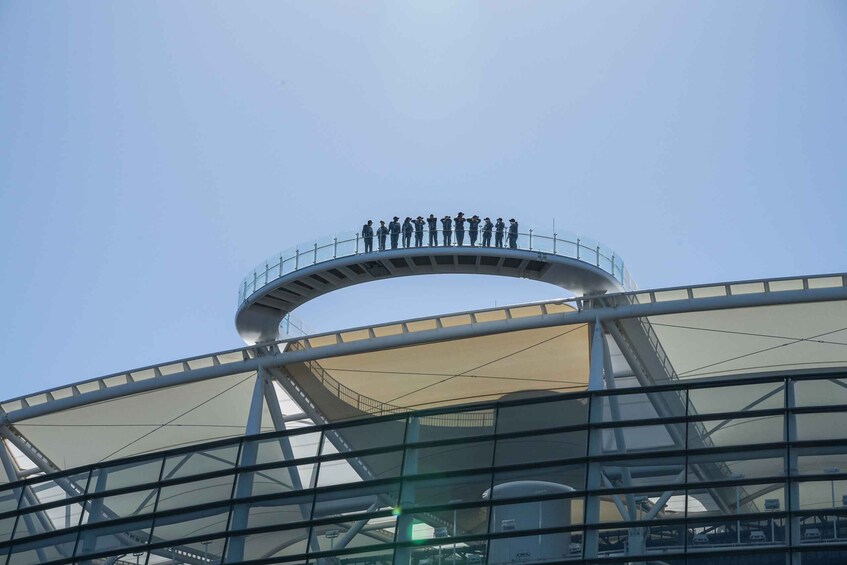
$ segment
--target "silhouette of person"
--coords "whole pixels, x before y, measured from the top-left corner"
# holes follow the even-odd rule
[[[469,225],[469,229],[470,245],[474,247],[478,237],[479,225],[481,221],[477,215],[475,215],[468,221]]]
[[[427,220],[428,227],[429,233],[429,246],[438,246],[438,231],[437,224],[438,220],[434,216],[433,214],[430,214]]]
[[[378,241],[378,250],[383,252],[386,248],[386,238],[389,233],[384,221],[380,221],[380,227],[377,229],[376,234]]]
[[[399,222],[399,217],[393,217],[393,221],[388,224],[388,228],[390,237],[391,245],[391,249],[397,249],[398,246],[399,236],[401,230],[401,226]]]
[[[409,248],[411,244],[411,236],[413,231],[413,227],[411,217],[406,217],[402,226],[403,242],[403,248]]]
[[[372,227],[372,220],[368,220],[366,224],[362,226],[361,234],[364,241],[365,253],[372,252],[373,250],[373,241],[374,231]]]
[[[423,243],[423,233],[425,222],[422,216],[418,216],[413,222],[415,230],[415,247],[417,248],[422,247]]]
[[[454,219],[455,231],[457,246],[461,246],[463,245],[465,230],[465,221],[464,214],[460,211]]]
[[[518,223],[513,217],[510,222],[508,233],[509,241],[509,249],[517,249],[518,229]]]
[[[489,217],[485,217],[482,232],[482,246],[489,247],[491,246],[491,242],[492,230],[494,225],[491,221]]]
[[[452,221],[449,216],[445,216],[441,221],[442,225],[443,241],[443,246],[451,246],[452,242]]]
[[[503,239],[505,228],[505,224],[502,218],[497,218],[497,221],[495,225],[495,247],[502,248],[503,246]]]

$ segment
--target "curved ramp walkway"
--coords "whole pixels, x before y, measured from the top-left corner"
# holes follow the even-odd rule
[[[427,246],[392,249],[364,253],[364,242],[357,233],[348,233],[302,245],[273,257],[252,271],[241,283],[235,327],[247,344],[278,340],[280,323],[288,313],[311,299],[344,287],[380,279],[404,276],[436,274],[483,274],[525,278],[546,282],[577,293],[620,292],[636,288],[621,258],[612,251],[591,240],[576,237],[546,236],[531,232],[518,234],[517,248],[470,246]]]

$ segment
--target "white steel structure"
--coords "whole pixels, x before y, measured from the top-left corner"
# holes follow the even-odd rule
[[[259,344],[115,374],[1,402],[0,560],[10,563],[303,563],[488,564],[522,563],[813,564],[842,562],[847,554],[847,274],[736,282],[636,291],[620,261],[609,251],[609,269],[581,257],[562,257],[555,237],[556,253],[494,248],[428,248],[330,256],[307,266],[286,271],[283,253],[275,277],[254,271],[240,289],[237,323],[242,337]],[[328,278],[326,272],[356,273],[350,265],[381,264],[390,277],[421,272],[485,272],[484,256],[493,275],[529,276],[557,284],[584,284],[578,297],[421,318],[279,340],[276,326],[296,304],[360,279]],[[283,305],[274,296],[307,277],[321,285]]]

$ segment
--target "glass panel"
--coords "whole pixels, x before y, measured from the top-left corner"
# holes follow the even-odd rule
[[[16,518],[15,516],[11,516],[6,518],[0,519],[0,542],[4,542],[9,541],[12,537],[15,525]]]
[[[795,400],[795,405],[798,407],[843,405],[847,404],[847,379],[836,379],[812,380],[799,380],[794,382]]]
[[[784,441],[784,419],[782,415],[753,418],[741,418],[695,422],[690,422],[688,442],[689,448],[694,449],[701,447],[722,447],[736,445],[752,445]]]
[[[598,430],[596,436],[592,436],[591,451],[595,454],[626,453],[630,450],[648,450],[653,452],[680,449],[684,449],[685,423],[669,423],[656,425],[623,427],[615,429],[606,429]],[[623,443],[619,450],[618,443],[621,439]]]
[[[563,532],[550,534],[520,537],[513,537],[490,540],[490,554],[488,560],[488,565],[510,565],[514,563],[525,562],[535,563],[548,561],[573,560],[580,559],[579,548],[571,545],[571,532]]]
[[[239,474],[238,483],[235,493],[235,498],[245,498],[251,496],[285,493],[302,488],[308,488],[311,483],[314,464],[299,466],[289,466],[249,472],[243,472]]]
[[[494,441],[486,441],[422,448],[410,448],[407,453],[406,470],[410,469],[410,459],[416,463],[416,474],[422,474],[452,471],[474,468],[490,468],[492,461],[494,446]]]
[[[742,452],[697,454],[689,456],[688,482],[729,480],[735,478],[755,478],[778,477],[784,476],[786,467],[783,449],[755,451],[750,450]]]
[[[796,428],[794,432],[794,439],[799,441],[841,439],[845,438],[845,431],[843,427],[845,418],[844,413],[820,413],[818,414],[798,414],[795,416]]]
[[[604,396],[600,398],[602,408],[601,417],[603,422],[617,422],[629,420],[648,419],[663,417],[685,417],[685,407],[686,391],[668,391],[666,392],[642,393],[630,393]],[[662,406],[662,414],[657,411],[656,406]]]
[[[591,504],[591,498],[598,498],[600,510],[599,515],[599,522],[604,523],[635,520],[644,520],[649,516],[665,519],[685,518],[686,497],[684,489],[672,490],[667,490],[667,486],[648,491],[605,495],[599,495],[595,497],[589,497],[587,504]],[[657,509],[656,505],[661,503],[661,508]]]
[[[460,501],[468,502],[482,499],[483,495],[491,486],[491,475],[487,473],[452,477],[443,477],[420,480],[405,480],[403,483],[400,507],[405,508],[417,506],[433,506],[444,505],[452,501],[456,503]]]
[[[377,547],[376,549],[370,551],[358,552],[353,555],[347,555],[343,554],[335,558],[311,558],[310,563],[317,563],[323,565],[330,565],[334,563],[370,565],[390,564],[393,560],[394,552],[392,548]],[[412,563],[419,563],[417,560]]]
[[[146,544],[150,539],[151,520],[146,520],[116,525],[106,525],[81,531],[76,550],[76,556],[115,550],[126,549],[128,545],[135,545],[140,546]]]
[[[847,480],[843,479],[838,480],[812,481],[805,481],[798,484],[799,493],[798,508],[802,510],[825,509],[831,509],[842,508],[844,505],[844,496],[847,495]]]
[[[219,477],[162,487],[156,511],[162,511],[231,499],[233,476],[228,475],[223,477]]]
[[[631,459],[620,461],[605,461],[597,463],[603,476],[608,479],[608,483],[603,482],[602,487],[613,488],[629,485],[635,487],[662,484],[672,485],[681,483],[684,478],[685,462],[684,456],[668,457],[653,457],[642,459]]]
[[[21,488],[16,488],[14,489],[7,489],[0,492],[0,513],[3,513],[13,511],[17,509],[22,490]]]
[[[189,513],[156,518],[154,533],[157,540],[165,541],[180,540],[195,536],[216,534],[226,530],[229,517],[229,506],[210,508]]]
[[[805,565],[828,565],[847,562],[847,549],[828,549],[824,550],[812,551],[802,553],[802,563]],[[775,561],[773,565],[777,565]]]
[[[172,456],[166,459],[162,476],[165,480],[234,468],[238,450],[238,444]]]
[[[341,515],[348,516],[368,512],[376,512],[380,510],[389,509],[393,510],[398,508],[400,483],[392,483],[387,485],[372,485],[350,489],[329,491],[317,494],[314,513],[316,519],[331,516]]]
[[[290,457],[286,457],[285,453],[289,448],[295,459],[317,456],[321,433],[317,432],[309,432],[275,438],[244,442],[241,466],[247,466],[255,464],[264,464],[278,462],[290,462]]]
[[[784,407],[784,383],[780,381],[772,383],[747,384],[735,386],[724,386],[709,388],[689,390],[690,411],[691,415],[702,414],[736,412],[757,410],[776,409]]]
[[[760,484],[705,488],[688,488],[688,518],[700,519],[723,514],[726,519],[710,522],[715,525],[723,525],[732,532],[736,531],[737,514],[760,513],[764,515],[758,520],[769,520],[767,514],[785,509],[785,487],[783,483]]]
[[[353,451],[363,449],[374,449],[403,444],[405,429],[405,419],[398,419],[360,425],[342,427],[335,430],[336,434],[342,438],[349,448],[344,451]],[[325,437],[323,441],[322,454],[338,452],[332,442],[330,437]]]
[[[225,538],[205,539],[201,539],[201,541],[180,544],[180,548],[176,553],[176,563],[181,563],[179,557],[181,553],[196,560],[195,562],[209,562],[214,564],[221,563],[223,551],[225,543]],[[166,560],[163,565],[170,565]],[[162,563],[161,557],[157,562]]]
[[[500,466],[549,461],[564,459],[586,457],[588,431],[582,431],[537,435],[526,437],[498,440],[495,452],[495,466]]]
[[[321,462],[318,478],[318,487],[346,483],[354,483],[366,480],[392,478],[399,476],[402,464],[403,451],[395,451],[386,453],[343,459],[325,461]]]
[[[243,561],[258,559],[269,559],[290,556],[305,555],[307,548],[309,536],[309,528],[297,528],[285,530],[261,533],[245,536],[236,536],[230,539],[226,557],[224,563],[239,563]]]
[[[158,482],[163,460],[159,458],[148,461],[137,462],[94,470],[89,485],[89,493],[97,493],[131,486]]]
[[[13,565],[39,565],[52,560],[56,560],[69,557],[73,554],[74,546],[77,536],[75,532],[42,540],[34,541],[15,545],[9,558],[8,564]]]
[[[704,521],[694,521],[688,522],[688,528],[687,549],[689,553],[723,551],[770,545],[784,545],[786,539],[785,518],[767,515],[760,518],[733,519],[730,515],[723,519]],[[780,564],[784,563],[785,556],[781,556]],[[698,559],[697,563],[708,563]]]
[[[818,475],[829,472],[847,472],[847,446],[817,446],[813,448],[792,448],[792,451],[797,454],[797,458],[796,469],[791,470],[794,475]]]
[[[457,537],[484,534],[488,531],[489,517],[489,507],[474,507],[472,508],[459,508],[423,514],[412,514],[412,540],[419,540],[442,539],[445,543],[449,543],[451,551],[454,542],[459,547],[460,543],[451,541]],[[450,553],[445,553],[444,557],[448,561]]]
[[[417,418],[419,422],[419,430],[415,438],[413,426],[409,431],[409,436],[406,440],[410,443],[443,440],[467,437],[472,437],[494,433],[494,410],[474,410],[428,416]]]
[[[532,250],[547,253],[553,253],[553,238],[551,237],[537,235],[533,233],[532,242]]]
[[[493,532],[526,530],[564,527],[583,523],[584,513],[584,499],[581,497],[522,501],[517,503],[492,506],[492,516],[491,527]],[[524,492],[526,497],[556,495],[555,490],[542,486],[526,485]],[[514,491],[518,485],[510,485]]]
[[[313,526],[310,547],[311,552],[320,551],[333,551],[336,541],[346,540],[346,548],[363,547],[393,543],[397,517],[392,515],[387,516],[371,517],[366,520],[364,526],[347,541],[347,535],[353,525],[357,525],[362,518],[353,523],[347,521]]]
[[[86,515],[83,523],[91,523],[145,514],[153,512],[156,499],[157,489],[145,489],[144,490],[112,496],[100,497],[86,501]]]
[[[442,544],[426,545],[416,545],[408,550],[411,554],[411,563],[421,565],[448,565],[457,564],[482,565],[486,562],[487,546],[487,541],[483,540],[453,543],[448,537]],[[460,557],[450,559],[453,554]],[[392,559],[389,559],[382,563],[390,563]],[[398,554],[404,550],[398,549]]]
[[[276,526],[307,521],[311,513],[312,505],[312,495],[263,500],[236,505],[233,510],[233,520],[231,530],[248,529],[272,526]]]
[[[499,472],[494,474],[494,483],[495,487],[502,484],[517,482],[543,482],[566,486],[575,490],[584,490],[586,465],[575,465],[548,467],[535,467],[528,469]],[[494,500],[507,499],[515,496],[515,491],[508,489],[494,489]]]
[[[33,483],[24,488],[25,492],[20,503],[20,507],[23,508],[64,500],[71,497],[67,491],[59,485],[59,481],[68,489],[73,493],[73,496],[82,495],[85,491],[89,473],[87,471],[82,473],[72,475],[59,479],[49,480]]]

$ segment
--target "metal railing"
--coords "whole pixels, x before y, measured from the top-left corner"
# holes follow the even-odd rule
[[[419,246],[415,232],[407,239],[401,234],[398,238],[383,237],[384,245],[376,235],[371,240],[371,250],[366,250],[366,242],[359,232],[345,232],[298,245],[269,258],[250,271],[239,286],[238,303],[239,307],[253,294],[268,284],[288,274],[309,266],[339,258],[368,254],[379,254],[381,250],[425,248],[430,247],[471,247],[471,232],[465,229],[462,246],[458,242],[456,230],[452,230],[450,244],[445,246],[445,231],[440,229],[434,233],[437,245],[430,245],[430,230],[424,230]],[[637,290],[637,286],[632,278],[621,257],[607,247],[593,239],[570,234],[546,233],[531,229],[526,232],[520,232],[512,239],[506,232],[500,240],[493,234],[488,245],[483,246],[483,230],[479,232],[473,247],[484,249],[514,249],[555,255],[575,259],[603,270],[620,283],[625,291]]]

